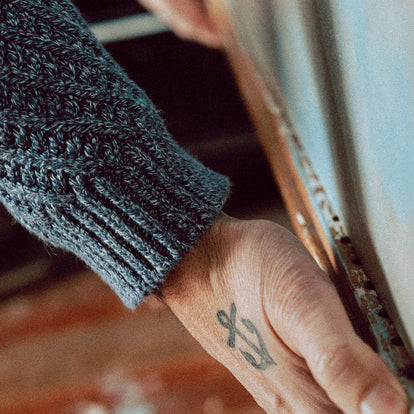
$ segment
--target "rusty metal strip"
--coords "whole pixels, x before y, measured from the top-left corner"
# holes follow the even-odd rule
[[[412,399],[414,399],[414,365],[385,308],[372,283],[365,272],[351,241],[346,232],[339,217],[333,209],[326,192],[315,173],[311,162],[301,147],[297,146],[292,138],[292,134],[286,134],[285,139],[294,145],[293,154],[295,158],[295,163],[308,190],[308,195],[323,226],[328,231],[324,236],[330,244],[332,260],[334,261],[336,270],[341,272],[346,278],[345,280],[352,292],[361,311],[368,321],[369,326],[376,343],[377,352],[383,357],[406,387]]]

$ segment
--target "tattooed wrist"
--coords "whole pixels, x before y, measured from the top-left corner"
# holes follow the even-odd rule
[[[231,348],[236,348],[237,336],[242,343],[244,343],[244,347],[239,347],[237,348],[246,360],[255,368],[263,371],[272,365],[277,365],[268,352],[266,346],[262,337],[258,330],[252,321],[248,319],[242,318],[240,323],[243,325],[245,333],[237,327],[237,310],[236,305],[232,302],[230,309],[230,316],[223,310],[219,310],[217,313],[217,318],[220,324],[229,331],[228,334],[227,345]],[[253,350],[256,355],[256,357],[246,350]]]

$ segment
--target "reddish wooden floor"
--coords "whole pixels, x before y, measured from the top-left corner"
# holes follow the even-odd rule
[[[164,306],[155,300],[151,300],[134,312],[125,309],[115,295],[92,272],[84,271],[51,286],[46,290],[32,292],[5,302],[0,307],[0,413],[184,413],[256,413],[260,412],[250,397],[225,369],[208,356]]]
[[[0,248],[4,253],[0,258],[0,414],[52,413],[57,414],[108,414],[258,414],[263,412],[231,374],[205,352],[164,305],[155,299],[150,300],[134,312],[127,310],[113,293],[96,275],[80,266],[73,266],[72,259],[55,266],[56,257],[42,247],[20,240],[20,236],[9,236],[19,229],[0,215]],[[55,278],[52,273],[70,264],[70,276]],[[283,213],[263,210],[261,216],[269,216],[284,221]],[[46,282],[42,282],[43,275],[49,275]],[[36,252],[28,254],[29,246]],[[16,245],[10,250],[10,242]],[[258,214],[251,211],[250,216]]]

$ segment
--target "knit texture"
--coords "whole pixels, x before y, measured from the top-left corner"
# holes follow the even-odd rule
[[[0,199],[19,222],[47,242],[75,253],[108,282],[127,306],[133,308],[162,283],[168,273],[204,233],[221,209],[228,195],[229,184],[226,178],[206,168],[180,148],[170,137],[158,113],[144,92],[135,85],[94,38],[80,14],[69,0],[0,0]]]

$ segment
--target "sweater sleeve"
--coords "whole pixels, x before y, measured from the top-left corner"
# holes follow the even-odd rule
[[[88,31],[87,24],[69,0],[1,0],[0,9],[0,199],[16,219],[46,242],[73,252],[99,274],[116,292],[127,306],[133,308],[162,283],[168,273],[204,233],[221,209],[228,195],[229,184],[226,178],[206,168],[188,154],[173,141],[153,105],[142,90],[134,84]]]

